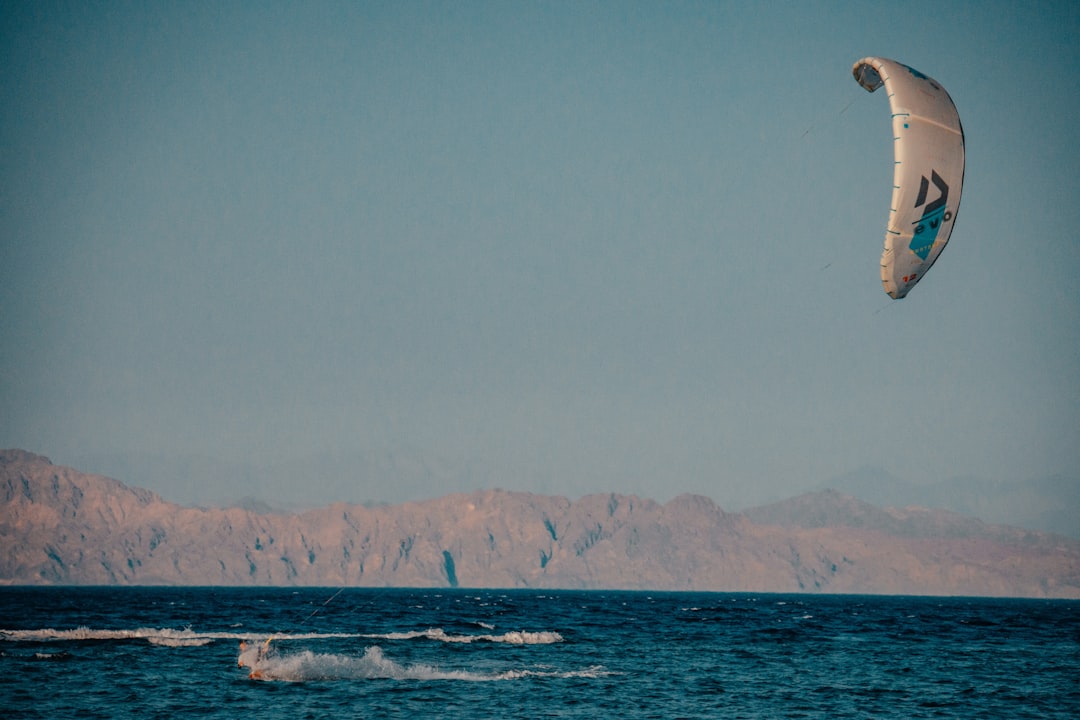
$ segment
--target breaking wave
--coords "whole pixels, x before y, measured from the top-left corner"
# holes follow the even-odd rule
[[[362,656],[314,653],[310,651],[266,656],[248,666],[243,655],[237,660],[239,665],[249,667],[251,679],[270,681],[295,682],[377,679],[431,681],[454,681],[485,682],[513,680],[532,677],[571,678],[596,678],[612,674],[598,665],[581,670],[561,671],[546,668],[513,670],[488,673],[457,669],[445,669],[438,666],[420,663],[414,664],[401,664],[387,657],[379,646],[367,647]]]

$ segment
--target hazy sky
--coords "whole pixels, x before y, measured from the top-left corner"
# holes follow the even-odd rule
[[[1073,2],[675,3],[499,2],[280,3],[4,2],[0,19],[0,447],[21,447],[68,465],[99,458],[96,469],[187,503],[195,490],[157,477],[125,477],[132,458],[292,468],[293,486],[307,501],[402,499],[488,486],[570,495],[613,490],[665,500],[683,492],[703,493],[726,505],[793,493],[867,466],[922,484],[957,476],[1021,480],[1077,471],[1080,461],[1080,109],[1080,4]],[[952,241],[927,278],[900,302],[884,295],[878,272],[894,169],[887,97],[863,91],[850,76],[852,63],[869,54],[898,59],[941,81],[958,106],[967,137],[966,184]],[[215,490],[221,497],[274,494],[257,473],[238,472]],[[328,478],[317,457],[355,466],[355,478]],[[412,462],[431,483],[405,486],[391,478]]]

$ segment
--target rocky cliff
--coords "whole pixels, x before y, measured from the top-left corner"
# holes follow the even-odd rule
[[[18,450],[0,451],[0,584],[119,584],[514,587],[978,595],[1080,598],[1080,540],[985,524],[971,518],[935,510],[878,508],[834,492],[819,493],[738,514],[726,513],[704,496],[681,496],[664,505],[632,496],[596,495],[576,499],[491,490],[387,507],[337,505],[301,514],[260,513],[249,509],[203,509],[177,506],[148,491],[130,488],[114,480],[51,464],[47,458]]]

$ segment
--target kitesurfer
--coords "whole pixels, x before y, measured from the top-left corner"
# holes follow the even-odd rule
[[[253,679],[263,679],[262,671],[258,667],[266,657],[269,651],[270,642],[272,638],[268,638],[264,643],[251,648],[246,641],[240,641],[239,648],[240,653],[237,662],[239,667],[249,667],[251,670],[249,677]]]

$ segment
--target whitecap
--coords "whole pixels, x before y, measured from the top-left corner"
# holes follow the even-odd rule
[[[486,673],[460,669],[447,669],[424,663],[404,664],[387,657],[379,645],[367,648],[362,656],[316,653],[309,651],[285,654],[268,654],[256,660],[251,667],[249,678],[266,681],[297,682],[380,679],[406,681],[452,681],[483,682],[506,681],[534,677],[591,679],[614,674],[599,666],[567,671],[548,668],[518,669]]]
[[[450,643],[466,643],[481,642],[502,643],[518,645],[541,645],[558,643],[564,641],[563,635],[553,631],[541,631],[537,632],[521,631],[512,631],[501,634],[478,634],[474,635],[462,634],[449,634],[441,628],[430,628],[422,631],[415,631],[395,632],[379,634],[370,634],[363,636],[370,639],[399,640],[426,639]]]

